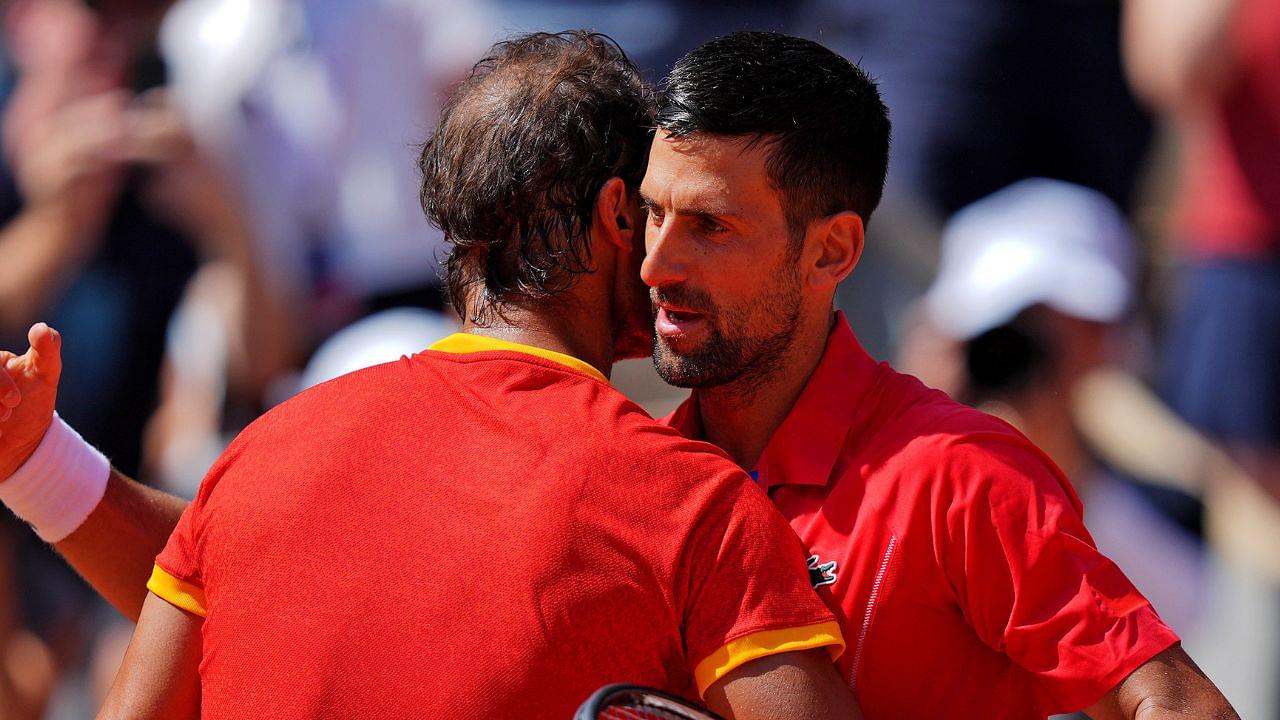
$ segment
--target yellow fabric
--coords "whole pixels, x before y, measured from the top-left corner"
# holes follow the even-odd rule
[[[449,353],[462,354],[489,351],[506,351],[522,353],[550,360],[608,384],[607,378],[598,370],[586,362],[569,355],[546,349],[491,337],[465,333],[455,333],[440,340],[430,346],[430,350]]]
[[[147,586],[148,590],[178,608],[202,617],[207,617],[207,606],[205,596],[202,589],[175,577],[156,565]]]
[[[693,673],[700,695],[704,695],[710,686],[733,670],[750,661],[775,654],[826,647],[835,661],[846,647],[838,622],[831,621],[814,625],[757,632],[736,639],[726,644],[698,663]]]

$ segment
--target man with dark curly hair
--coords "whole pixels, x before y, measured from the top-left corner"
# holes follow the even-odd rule
[[[38,409],[49,418],[58,372],[57,337],[45,326],[35,328],[27,356],[1,358],[23,393],[18,421],[0,428],[0,457],[25,459],[22,469],[0,468],[0,494],[128,615],[142,609],[137,631],[101,717],[174,719],[195,717],[566,718],[594,689],[621,681],[666,688],[735,718],[857,718],[856,704],[830,663],[844,645],[837,622],[810,586],[799,541],[756,486],[726,458],[659,425],[607,383],[614,359],[647,352],[650,319],[640,275],[643,218],[636,195],[650,139],[649,93],[623,52],[601,35],[574,33],[527,35],[498,45],[453,96],[422,156],[424,209],[452,243],[447,286],[465,327],[420,354],[351,374],[304,392],[250,425],[215,464],[165,544],[178,503],[111,472],[102,456],[65,452],[78,438],[59,420],[33,422]],[[99,480],[96,496],[51,480],[70,456]],[[145,603],[136,545],[155,559]]]

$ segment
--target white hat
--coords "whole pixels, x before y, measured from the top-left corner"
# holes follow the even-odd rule
[[[939,329],[956,339],[969,339],[1011,320],[1023,310],[1043,303],[1068,316],[1102,322],[1120,320],[1131,302],[1135,262],[1135,242],[1120,210],[1101,193],[1061,181],[1037,178],[1020,181],[970,205],[955,214],[943,230],[940,274],[925,297],[926,311]]]
[[[333,334],[318,348],[302,373],[300,387],[306,388],[351,372],[378,364],[393,361],[404,355],[409,355],[423,350],[436,341],[457,331],[458,327],[455,321],[441,313],[418,308],[400,307],[382,311],[359,320]]]

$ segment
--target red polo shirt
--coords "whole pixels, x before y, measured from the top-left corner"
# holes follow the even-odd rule
[[[149,588],[176,606],[205,617],[200,670],[202,715],[213,718],[354,718],[567,719],[591,692],[608,682],[643,683],[695,697],[727,672],[755,658],[792,650],[842,646],[838,625],[807,582],[802,547],[767,499],[726,456],[659,425],[583,361],[548,350],[459,333],[410,358],[353,373],[303,392],[246,428],[211,470],[160,557]]]
[[[1099,552],[1083,524],[1081,502],[1058,468],[1017,431],[869,358],[841,315],[829,338],[823,358],[788,417],[773,436],[757,466],[759,481],[809,549],[811,578],[839,613],[849,648],[837,665],[852,685],[867,718],[972,718],[976,720],[1041,718],[1091,705],[1141,664],[1179,640],[1116,566]],[[665,420],[690,437],[702,436],[695,396]]]

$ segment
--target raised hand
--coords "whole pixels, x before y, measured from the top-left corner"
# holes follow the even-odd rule
[[[45,323],[37,323],[28,332],[30,347],[23,356],[0,350],[0,431],[0,482],[10,477],[31,455],[39,445],[52,420],[61,368],[60,335]]]

